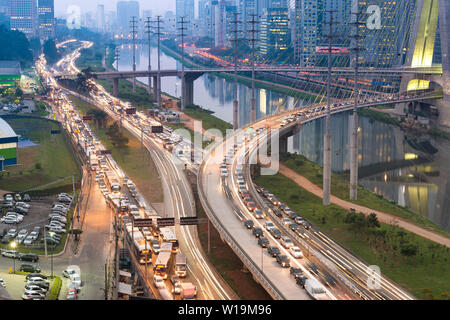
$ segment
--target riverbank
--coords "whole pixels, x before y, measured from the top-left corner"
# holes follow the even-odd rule
[[[283,202],[343,246],[365,261],[370,265],[380,266],[381,272],[406,289],[420,299],[449,299],[450,285],[450,274],[448,270],[448,262],[450,258],[450,249],[395,226],[381,223],[379,227],[368,224],[364,216],[357,214],[351,214],[346,210],[334,205],[326,207],[322,206],[322,199],[298,185],[288,177],[278,174],[274,176],[264,176],[256,177],[254,181],[276,195]]]
[[[349,181],[336,174],[332,173],[332,181],[331,186],[332,202],[347,210],[352,207],[359,211],[368,214],[374,211],[384,223],[390,224],[395,221],[396,226],[402,224],[405,229],[412,232],[438,242],[449,247],[450,247],[450,233],[444,230],[429,220],[411,211],[367,190],[361,186],[358,187],[358,201],[350,201],[349,196]],[[294,181],[300,186],[305,188],[317,196],[322,197],[324,192],[320,187],[323,181],[323,168],[300,155],[289,154],[280,156],[281,164],[280,173]],[[433,233],[444,237],[437,239],[433,237]],[[425,233],[430,232],[431,234]]]

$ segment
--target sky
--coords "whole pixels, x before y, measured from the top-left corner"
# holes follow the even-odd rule
[[[65,14],[68,7],[72,5],[77,5],[81,8],[82,12],[86,12],[90,11],[95,12],[98,4],[103,4],[105,7],[105,12],[110,11],[116,11],[116,5],[119,0],[55,0],[55,10],[56,16],[61,16]],[[153,14],[162,14],[170,10],[175,12],[175,6],[176,0],[138,0],[140,3],[140,7],[141,11],[146,9],[151,10]]]

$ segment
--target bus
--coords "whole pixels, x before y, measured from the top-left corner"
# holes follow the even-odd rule
[[[162,240],[162,241],[167,242],[172,244],[172,251],[173,253],[177,253],[179,248],[179,243],[175,234],[175,232],[174,227],[162,227],[161,229],[160,227],[160,232]]]
[[[172,259],[172,244],[170,243],[162,243],[160,249],[157,259],[154,265],[154,274],[160,276],[164,279],[167,279],[170,272]]]
[[[186,255],[180,252],[176,254],[175,270],[175,274],[179,276],[181,278],[183,278],[187,276],[187,260]]]
[[[140,264],[151,263],[152,257],[151,246],[149,242],[145,238],[141,231],[136,227],[133,229],[131,223],[126,223],[126,238],[129,245],[134,251],[136,258]]]
[[[111,192],[120,192],[120,188],[121,189],[119,180],[116,175],[113,171],[108,171],[104,174],[106,174],[106,178],[109,189],[110,187]]]

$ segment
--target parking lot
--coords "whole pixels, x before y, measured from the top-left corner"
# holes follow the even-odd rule
[[[58,196],[28,199],[30,201],[24,201],[16,195],[12,194],[9,198],[7,193],[1,203],[2,206],[0,218],[0,248],[4,250],[9,250],[13,249],[22,252],[31,252],[44,249],[44,230],[49,230],[46,235],[47,239],[47,245],[51,247],[59,244],[64,233],[66,233],[67,218],[66,216],[69,209],[69,203],[66,202],[56,209],[53,204],[58,203]],[[52,218],[50,221],[50,214],[52,214]],[[46,224],[50,227],[46,229]]]

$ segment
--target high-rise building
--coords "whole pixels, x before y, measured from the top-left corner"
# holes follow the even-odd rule
[[[295,0],[295,17],[296,21],[295,25],[294,54],[296,63],[304,66],[309,65],[314,65],[316,62],[316,47],[322,42],[323,32],[323,25],[324,21],[323,19],[324,9],[323,11],[324,0]]]
[[[8,1],[10,0],[0,0],[0,25],[4,25],[8,29],[10,28],[9,9],[9,5]]]
[[[22,32],[29,38],[35,37],[38,34],[37,29],[37,5],[36,0],[9,0],[10,27],[11,30],[17,30]]]
[[[362,37],[359,45],[364,48],[361,59],[364,64],[368,66],[379,67],[389,67],[402,65],[406,53],[405,49],[409,40],[408,37],[414,18],[415,0],[392,1],[390,0],[374,0],[370,1],[360,1],[359,11],[361,15],[360,19],[363,24],[359,31]],[[373,22],[368,11],[369,6],[376,6],[380,8],[380,23],[378,24]]]
[[[133,16],[137,18],[135,19],[139,19],[140,15],[140,9],[138,1],[119,1],[117,4],[117,19],[119,31],[123,34],[128,35],[130,32],[130,22]]]
[[[242,34],[243,38],[248,40],[251,39],[250,31],[248,31],[252,29],[250,22],[252,18],[252,15],[257,14],[258,14],[258,5],[260,1],[258,0],[239,0],[239,5],[240,19],[242,23],[241,26]]]
[[[211,0],[199,0],[198,5],[198,30],[199,36],[206,37],[212,37],[210,25],[211,23]]]
[[[176,19],[178,24],[181,21],[181,17],[184,17],[184,21],[186,22],[185,26],[186,30],[185,29],[185,34],[191,36],[193,35],[193,27],[195,16],[195,4],[194,0],[176,0]]]
[[[99,4],[98,6],[97,4],[96,18],[97,26],[97,30],[100,32],[104,32],[105,30],[105,11],[104,6],[103,4]]]
[[[54,0],[38,0],[38,18],[39,38],[43,39],[55,38],[55,28],[54,5]]]
[[[265,9],[263,14],[260,31],[260,52],[263,57],[268,55],[273,56],[284,50],[287,50],[290,44],[289,19],[288,7],[279,7],[277,8],[269,8]]]

